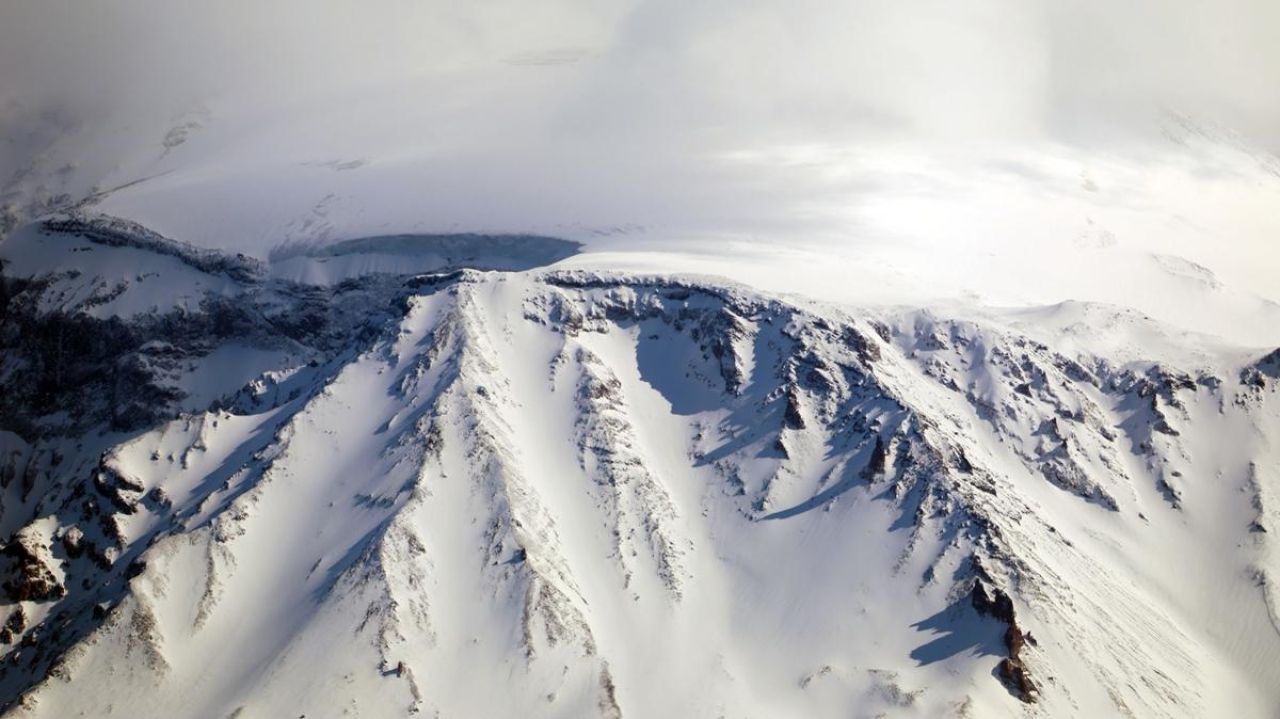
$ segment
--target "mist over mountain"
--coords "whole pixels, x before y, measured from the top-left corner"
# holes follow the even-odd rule
[[[1280,485],[1280,47],[1280,6],[1259,0],[1217,2],[732,3],[614,2],[484,3],[70,3],[18,1],[0,10],[0,716],[24,717],[541,716],[549,717],[988,716],[1273,717],[1280,709],[1280,600],[1275,592]]]

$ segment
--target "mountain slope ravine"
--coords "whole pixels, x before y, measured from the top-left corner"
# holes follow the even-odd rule
[[[1280,529],[1280,358],[1223,351],[1194,366],[1061,349],[1001,322],[950,320],[922,310],[853,310],[811,305],[708,282],[569,272],[464,272],[366,281],[296,295],[253,295],[264,307],[327,306],[324,330],[270,330],[270,311],[201,343],[180,339],[152,314],[119,320],[140,363],[134,395],[155,411],[75,427],[35,394],[7,408],[0,457],[4,528],[0,698],[13,717],[548,716],[1201,716],[1227,711],[1265,717],[1280,701],[1280,614],[1273,533]],[[266,364],[249,383],[192,408],[193,367],[227,346],[257,347]],[[6,322],[50,323],[69,312],[29,300],[50,284],[6,288]],[[41,349],[5,354],[6,382],[37,374]],[[344,320],[361,302],[378,309],[365,323]]]

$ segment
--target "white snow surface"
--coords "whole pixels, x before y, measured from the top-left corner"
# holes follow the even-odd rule
[[[0,597],[6,627],[0,699],[12,717],[559,717],[990,716],[1274,717],[1280,709],[1280,558],[1273,541],[1280,525],[1280,253],[1280,172],[1273,156],[1179,120],[1149,156],[1090,154],[1044,145],[993,156],[893,146],[813,146],[771,139],[698,157],[693,180],[662,184],[662,172],[628,156],[621,187],[599,172],[544,161],[492,173],[417,132],[418,120],[483,121],[447,104],[393,113],[357,101],[292,109],[285,123],[218,106],[126,126],[86,127],[42,117],[51,140],[0,184],[3,275],[24,284],[35,317],[71,316],[138,327],[240,305],[258,323],[249,335],[217,336],[157,365],[156,382],[177,395],[162,422],[68,435],[73,406],[36,416],[39,434],[0,425],[0,530],[7,564],[63,592],[43,598]],[[346,335],[311,348],[271,323],[316,309]],[[976,610],[980,591],[1009,599],[1020,648],[1009,646],[1010,621]],[[1021,698],[1000,667],[1013,657],[1036,689]],[[138,242],[42,224],[83,219]],[[494,93],[522,84],[504,74]],[[5,374],[15,388],[35,375]]]
[[[181,388],[231,400],[136,432],[24,438],[5,432],[4,528],[66,587],[63,597],[5,603],[28,621],[7,646],[11,662],[0,681],[14,717],[545,716],[1272,716],[1280,701],[1280,604],[1274,591],[1280,456],[1280,362],[1257,351],[1163,325],[1137,312],[1084,302],[955,316],[944,308],[852,307],[772,294],[721,280],[561,269],[483,270],[420,277],[389,286],[403,309],[370,337],[304,366],[294,351],[222,343],[174,380]],[[139,297],[198,312],[189,291],[287,304],[270,272],[232,277],[163,253],[30,228],[4,247],[17,275],[50,279],[41,310],[139,319],[149,311]],[[1026,643],[1011,650],[1008,621],[977,612],[975,584],[1009,598]],[[155,291],[129,286],[109,305],[77,289],[123,276],[155,272]],[[1001,679],[1000,662],[1014,654],[1036,687],[1029,704]],[[77,278],[46,274],[87,257]],[[68,553],[70,535],[93,546],[83,554]]]

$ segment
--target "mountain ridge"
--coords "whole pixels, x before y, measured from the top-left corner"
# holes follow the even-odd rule
[[[5,412],[3,482],[10,642],[1,685],[11,716],[191,714],[250,717],[297,713],[615,715],[887,712],[896,715],[1008,715],[1092,711],[1187,717],[1227,706],[1263,717],[1272,701],[1264,661],[1280,648],[1272,581],[1277,412],[1271,355],[1214,354],[1206,367],[1064,351],[988,320],[960,320],[908,308],[831,308],[713,282],[555,269],[360,277],[326,288],[277,291],[272,281],[230,301],[264,319],[322,307],[319,326],[281,335],[256,319],[208,334],[199,301],[183,316],[197,331],[172,335],[147,312],[93,319],[134,332],[132,353],[201,359],[228,345],[289,347],[214,384],[183,362],[151,364],[137,385],[177,387],[192,401],[157,402],[136,391],[151,412],[125,431],[95,413],[96,430],[31,410]],[[8,286],[3,321],[63,322],[104,307],[39,302],[66,278]],[[4,352],[9,378],[48,349]],[[13,434],[15,419],[41,431]]]

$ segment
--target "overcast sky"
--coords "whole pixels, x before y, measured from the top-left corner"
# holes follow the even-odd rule
[[[1185,198],[1212,196],[1194,183],[1237,171],[1211,157],[1180,155],[1185,137],[1204,129],[1272,162],[1280,143],[1280,6],[1276,0],[842,0],[734,1],[486,0],[482,2],[242,0],[216,2],[5,0],[0,15],[0,181],[78,192],[156,177],[115,195],[117,203],[195,241],[241,242],[249,250],[320,230],[339,236],[379,230],[432,229],[541,230],[667,226],[673,236],[699,232],[784,237],[824,234],[868,241],[911,231],[955,239],[938,228],[973,227],[948,216],[920,224],[915,198],[932,195],[965,206],[972,186],[1075,196],[1088,189],[1092,204],[1182,213]],[[1223,231],[1216,237],[1247,257],[1274,236],[1256,228],[1269,201],[1234,208],[1235,195],[1216,186],[1221,207],[1187,221]],[[200,232],[226,232],[226,218],[244,218],[233,240],[201,237]],[[161,140],[185,124],[183,147],[161,147]],[[1036,220],[1046,214],[1043,204],[1022,203]],[[996,197],[984,190],[989,208],[1015,204]],[[321,176],[319,167],[361,167]]]
[[[487,98],[485,82],[443,102],[579,118],[605,136],[632,137],[638,132],[668,132],[675,123],[687,132],[855,135],[873,133],[983,140],[1047,136],[1073,142],[1120,142],[1150,131],[1151,117],[1167,108],[1228,126],[1273,150],[1280,149],[1280,5],[1272,0],[986,0],[745,2],[733,0],[630,2],[555,0],[547,2],[218,2],[11,0],[0,9],[0,95],[142,113],[148,105],[274,94],[280,101],[361,86],[399,84],[405,93],[457,92],[472,80],[494,80],[494,63],[552,71],[580,67],[550,98]]]
[[[61,193],[73,200],[98,192],[97,210],[134,219],[174,238],[265,256],[282,244],[418,231],[540,232],[584,240],[591,252],[575,260],[600,266],[718,272],[771,288],[842,300],[922,302],[941,295],[1003,305],[1082,299],[1126,304],[1188,327],[1248,337],[1280,312],[1280,32],[1278,0],[787,0],[621,0],[335,1],[2,0],[0,7],[0,229],[39,217]]]

